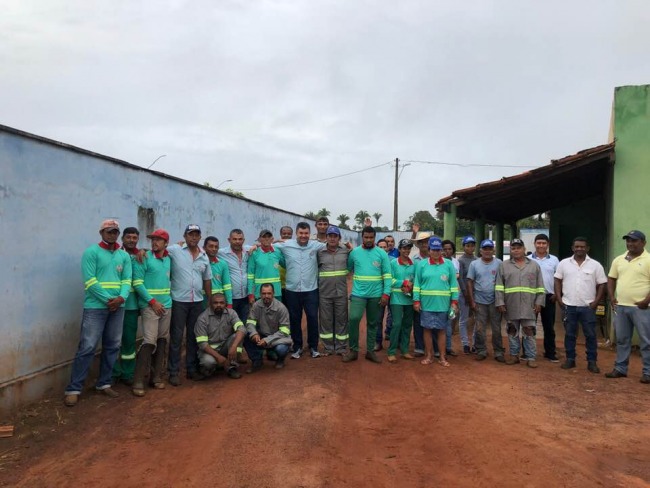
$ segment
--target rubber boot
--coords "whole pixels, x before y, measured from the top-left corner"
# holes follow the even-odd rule
[[[132,391],[135,396],[141,397],[145,395],[145,376],[149,373],[151,366],[151,359],[155,346],[151,344],[143,344],[137,354]]]
[[[163,338],[157,340],[156,352],[153,356],[151,367],[150,380],[151,385],[156,389],[163,389],[166,387],[162,377],[164,369],[164,365],[167,351],[167,340]]]

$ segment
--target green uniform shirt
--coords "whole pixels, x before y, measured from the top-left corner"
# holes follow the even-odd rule
[[[132,276],[132,266],[130,256],[116,244],[116,250],[110,250],[103,247],[103,243],[94,245],[86,249],[82,258],[82,273],[85,289],[84,308],[93,309],[106,309],[108,301],[121,296],[125,301],[130,293]]]
[[[151,251],[147,251],[142,263],[138,263],[137,259],[133,261],[133,285],[139,298],[138,302],[140,308],[146,308],[154,299],[160,303],[164,308],[171,308],[172,302],[170,291],[170,278],[171,260],[165,251],[163,257],[159,258],[155,257]]]
[[[412,262],[400,263],[401,257],[390,260],[392,279],[391,300],[390,303],[394,305],[413,305],[413,298],[404,294],[401,288],[405,280],[407,280],[412,284],[414,283],[415,275],[415,266]]]
[[[452,301],[458,300],[458,285],[456,275],[456,271],[451,260],[443,258],[442,262],[432,263],[430,259],[424,259],[419,262],[416,268],[413,292],[413,300],[421,303],[421,310],[431,312],[448,312]]]
[[[376,246],[370,249],[358,247],[351,251],[348,258],[348,270],[353,272],[353,280],[352,295],[361,298],[375,298],[390,294],[392,278],[389,259],[387,253],[380,248]]]
[[[132,284],[130,288],[130,292],[128,297],[124,305],[125,310],[139,310],[138,297]],[[136,261],[135,256],[138,252],[137,247],[132,253],[124,249],[131,258],[132,268]]]
[[[224,294],[227,305],[232,305],[232,287],[230,277],[229,267],[225,261],[221,260],[212,261],[210,257],[210,261],[212,273],[212,294],[219,293]]]
[[[274,286],[274,297],[281,297],[280,268],[285,266],[284,256],[279,249],[271,248],[271,250],[265,252],[261,248],[257,248],[248,259],[248,295],[254,295],[257,300],[260,296],[260,288],[262,284],[269,283]]]

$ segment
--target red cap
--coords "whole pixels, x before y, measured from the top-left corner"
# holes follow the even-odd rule
[[[169,235],[167,231],[163,229],[157,229],[151,234],[147,235],[147,238],[161,238],[167,242],[169,242]]]

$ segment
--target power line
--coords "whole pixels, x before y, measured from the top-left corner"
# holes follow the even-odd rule
[[[344,177],[378,168],[380,167],[389,165],[393,163],[393,161],[387,162],[359,170],[343,174],[316,180],[309,181],[291,184],[267,187],[253,188],[246,188],[238,189],[235,191],[247,191],[264,190],[284,188],[292,187],[316,183]]]
[[[511,165],[489,164],[471,164],[451,163],[435,161],[415,160],[402,160],[403,162],[416,163],[428,164],[441,165],[461,167],[488,167],[515,168],[520,168],[524,169],[529,168],[535,168],[538,166],[516,165]]]

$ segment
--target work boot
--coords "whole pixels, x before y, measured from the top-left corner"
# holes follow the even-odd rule
[[[576,367],[576,363],[575,360],[571,359],[566,359],[564,363],[560,366],[563,369],[571,369]]]
[[[76,405],[78,403],[79,395],[75,394],[66,394],[64,398],[64,402],[65,406],[72,407]]]
[[[614,369],[610,372],[605,374],[605,377],[608,378],[623,378],[627,377],[627,374],[625,374],[615,369]]]
[[[227,376],[232,379],[240,379],[241,375],[238,370],[236,366],[230,366],[227,372]]]
[[[377,364],[379,364],[383,361],[381,359],[377,357],[376,353],[373,351],[368,351],[365,356],[365,359]]]
[[[141,397],[145,395],[145,377],[150,372],[151,366],[151,360],[155,346],[152,344],[143,344],[137,354],[136,359],[136,363],[132,388],[132,393],[136,396]]]
[[[527,365],[529,368],[533,368],[533,369],[538,367],[538,365],[536,361],[532,360],[527,360]]]
[[[520,362],[520,360],[518,356],[509,356],[511,357],[506,360],[505,364],[510,365],[519,364]]]
[[[150,381],[151,385],[156,389],[165,389],[165,384],[163,380],[163,375],[164,365],[167,349],[167,340],[163,338],[157,340],[156,350],[151,362]]]
[[[358,352],[353,350],[350,350],[347,354],[343,356],[342,361],[342,362],[346,363],[350,362],[355,361],[358,359]]]
[[[588,368],[586,369],[592,373],[596,374],[600,373],[600,370],[598,366],[597,365],[596,361],[588,361]]]

